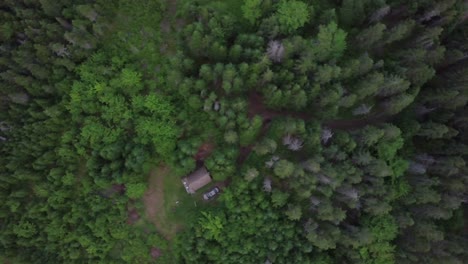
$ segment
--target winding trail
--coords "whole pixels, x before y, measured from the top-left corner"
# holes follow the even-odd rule
[[[249,99],[249,103],[248,116],[251,118],[256,115],[262,116],[264,123],[275,117],[288,116],[305,120],[310,120],[314,118],[313,114],[304,112],[296,112],[285,110],[280,111],[268,109],[263,102],[263,97],[259,92],[255,92],[250,94]],[[363,127],[367,125],[380,123],[391,119],[391,116],[386,115],[382,114],[376,114],[365,118],[343,119],[331,120],[323,121],[322,124],[324,126],[332,129],[349,130],[357,129]]]
[[[257,92],[252,92],[249,96],[248,113],[248,117],[252,118],[257,115],[261,116],[263,120],[262,131],[259,136],[259,140],[265,134],[269,127],[271,120],[276,117],[282,117],[287,116],[306,120],[310,120],[314,118],[312,114],[304,112],[296,112],[284,110],[281,111],[268,109],[263,102],[263,96]],[[345,130],[354,130],[369,125],[381,123],[391,119],[392,116],[381,114],[378,114],[364,118],[343,119],[323,121],[321,126],[332,129]],[[249,145],[241,148],[237,161],[237,164],[242,164],[252,151],[254,145]]]

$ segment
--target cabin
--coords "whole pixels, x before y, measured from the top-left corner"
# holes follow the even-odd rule
[[[193,194],[198,190],[205,186],[212,181],[212,179],[208,171],[205,167],[201,167],[190,174],[183,178],[182,177],[182,182],[188,194]]]

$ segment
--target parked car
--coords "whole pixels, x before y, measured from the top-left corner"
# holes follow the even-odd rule
[[[217,187],[215,187],[213,188],[207,192],[203,194],[203,199],[206,200],[210,200],[214,198],[220,191],[221,190]]]

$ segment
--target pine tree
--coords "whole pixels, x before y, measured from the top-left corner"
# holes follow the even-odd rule
[[[316,55],[319,61],[324,61],[341,57],[346,49],[346,32],[338,28],[338,25],[334,21],[325,26],[319,26],[319,32],[315,40],[314,39]]]

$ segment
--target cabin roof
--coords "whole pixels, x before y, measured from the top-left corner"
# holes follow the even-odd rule
[[[195,193],[196,191],[211,182],[211,177],[209,173],[205,167],[201,167],[190,174],[183,178],[182,177],[182,182],[187,192],[191,194]]]

